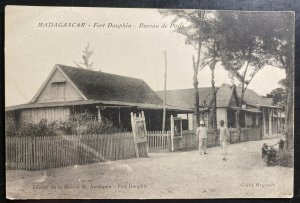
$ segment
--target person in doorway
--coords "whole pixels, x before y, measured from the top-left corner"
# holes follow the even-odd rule
[[[226,161],[227,159],[227,144],[229,140],[229,136],[230,136],[228,128],[224,125],[224,120],[221,120],[220,123],[220,143],[222,150],[223,159],[221,160]]]
[[[205,154],[207,154],[206,150],[207,136],[207,129],[203,120],[201,120],[200,123],[200,127],[197,128],[196,134],[198,135],[199,139],[199,152],[202,156],[203,152]]]

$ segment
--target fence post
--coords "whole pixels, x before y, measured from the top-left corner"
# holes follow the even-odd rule
[[[174,152],[174,122],[173,115],[171,115],[171,120],[170,118],[171,122],[171,134],[170,138],[171,144],[171,151]]]

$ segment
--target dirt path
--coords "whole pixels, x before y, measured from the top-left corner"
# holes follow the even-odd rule
[[[293,169],[281,167],[266,167],[264,162],[261,159],[260,149],[263,142],[270,144],[276,143],[277,139],[268,139],[270,140],[256,141],[231,145],[227,148],[229,153],[227,162],[222,161],[221,152],[220,148],[212,148],[208,149],[208,155],[199,155],[197,151],[151,154],[149,158],[145,158],[125,160],[87,165],[52,169],[41,171],[7,171],[7,198],[22,198],[29,199],[36,198],[41,199],[60,198],[75,199],[96,198],[195,198],[256,197],[290,197],[293,186]]]

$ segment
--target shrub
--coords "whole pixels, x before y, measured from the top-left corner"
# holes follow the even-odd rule
[[[17,133],[18,132],[17,127],[15,120],[11,117],[9,116],[5,116],[5,135],[8,136],[15,136]]]
[[[103,122],[94,121],[88,122],[87,125],[87,130],[86,128],[85,134],[106,134],[122,132],[125,130],[123,128],[119,128],[113,125],[114,124],[110,121],[105,119],[101,121]]]
[[[293,167],[294,165],[294,160],[293,151],[289,150],[279,150],[277,153],[276,162],[278,165],[286,167]]]
[[[31,122],[27,123],[18,129],[17,128],[16,124],[12,118],[6,118],[5,124],[6,132],[5,132],[7,136],[22,136],[20,137],[29,136],[51,136],[58,135],[62,133],[70,135],[93,134],[108,134],[122,132],[125,130],[123,128],[119,128],[113,125],[111,121],[104,119],[100,123],[89,113],[86,112],[84,113],[70,115],[66,121],[56,121],[48,123],[46,119],[42,119],[38,124]]]
[[[26,123],[21,127],[19,128],[18,129],[15,123],[13,125],[12,121],[10,121],[8,120],[5,125],[6,125],[6,136],[17,136],[21,137],[34,136],[32,137],[39,136],[53,136],[58,134],[58,130],[59,130],[57,122],[53,122],[49,124],[48,123],[46,119],[42,119],[38,124],[32,122]]]
[[[77,135],[84,134],[108,134],[112,133],[123,132],[124,130],[123,128],[119,128],[115,126],[114,126],[112,122],[106,119],[102,119],[102,121],[101,122],[97,121],[95,117],[91,114],[90,114],[86,112],[85,113],[81,113],[75,114],[70,115],[67,121],[60,122],[59,125],[59,129],[66,134],[73,134]]]
[[[19,130],[18,136],[52,136],[57,135],[58,131],[57,132],[58,128],[56,122],[53,122],[49,124],[48,123],[46,119],[42,119],[39,123],[36,124],[31,122],[26,124],[21,128]]]

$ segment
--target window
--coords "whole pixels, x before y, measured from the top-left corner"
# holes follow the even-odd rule
[[[54,82],[53,84],[52,82],[53,94],[53,95],[56,99],[61,100],[65,100],[65,82]]]

